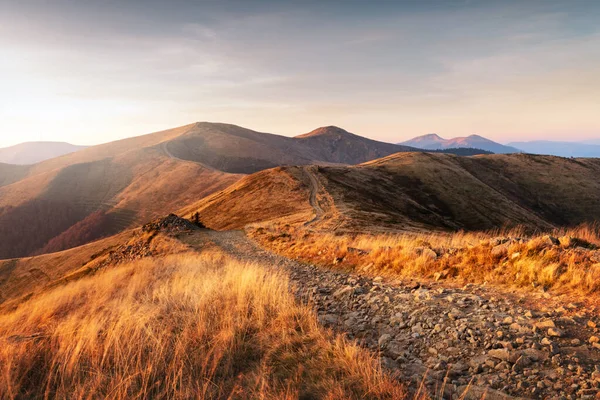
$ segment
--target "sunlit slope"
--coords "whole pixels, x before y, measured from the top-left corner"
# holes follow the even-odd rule
[[[523,225],[531,229],[549,229],[556,226],[568,226],[600,219],[600,183],[596,177],[600,175],[600,159],[574,159],[516,154],[464,157],[442,154],[420,153],[399,153],[388,157],[357,166],[319,166],[312,169],[319,186],[315,197],[324,214],[313,226],[338,218],[337,228],[353,230],[366,228],[424,230],[430,229],[453,230],[483,230]],[[218,228],[239,228],[248,223],[260,222],[291,214],[287,210],[277,213],[276,204],[285,204],[286,199],[300,197],[306,205],[311,192],[310,182],[292,167],[269,171],[269,176],[286,176],[296,181],[274,190],[261,186],[260,180],[249,177],[243,187],[233,189],[214,195],[219,201],[201,202],[196,206],[208,224],[214,223]],[[261,199],[258,207],[250,207],[244,217],[236,219],[231,210],[241,211],[256,198]],[[313,208],[308,218],[319,212]],[[219,221],[230,221],[223,226]]]

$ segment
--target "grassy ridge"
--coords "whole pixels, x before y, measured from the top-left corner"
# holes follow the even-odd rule
[[[340,338],[321,330],[312,311],[297,304],[288,289],[288,277],[257,265],[239,264],[214,253],[201,257],[189,253],[160,259],[149,259],[115,268],[50,291],[21,305],[16,311],[0,316],[0,398],[100,398],[123,399],[162,398],[269,398],[282,399],[305,398],[404,398],[403,388],[386,376],[366,352]]]

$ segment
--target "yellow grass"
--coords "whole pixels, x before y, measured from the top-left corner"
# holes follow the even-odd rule
[[[312,311],[297,304],[288,289],[288,280],[285,275],[254,264],[240,264],[217,254],[200,256],[188,253],[160,259],[149,259],[111,269],[52,290],[23,304],[15,311],[0,316],[0,398],[125,399],[161,398],[177,399],[190,398],[267,398],[272,399],[321,398],[335,399],[358,398],[404,398],[403,388],[383,373],[373,358],[360,348],[320,328]]]
[[[379,235],[339,235],[286,226],[271,225],[267,227],[254,227],[249,230],[249,234],[265,246],[289,257],[323,265],[354,270],[359,272],[405,278],[437,278],[440,273],[464,282],[491,283],[548,289],[552,288],[579,294],[600,294],[600,252],[581,248],[577,244],[554,246],[548,245],[543,233],[528,237],[520,230],[447,234],[442,233]],[[550,232],[557,237],[574,237],[596,246],[600,245],[600,228],[596,225],[586,225],[573,229]],[[525,238],[526,240],[510,244],[505,255],[493,255],[492,250],[496,244],[494,238]],[[434,250],[438,257],[428,257],[424,249]]]

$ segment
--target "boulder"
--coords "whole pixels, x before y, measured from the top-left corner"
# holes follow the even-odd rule
[[[492,248],[491,252],[492,256],[497,257],[504,257],[508,255],[508,249],[510,244],[507,242],[508,243],[501,244],[496,246]]]

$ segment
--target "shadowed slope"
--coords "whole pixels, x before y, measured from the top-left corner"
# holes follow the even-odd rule
[[[21,166],[17,165],[7,164],[0,163],[0,187],[13,183],[22,179],[27,176],[29,168],[26,166]]]
[[[0,258],[20,257],[40,252],[57,251],[116,233],[124,229],[135,226],[158,215],[175,209],[228,186],[237,180],[238,176],[208,169],[199,164],[170,158],[157,148],[143,148],[109,158],[83,163],[74,164],[48,172],[35,175],[0,189]]]

